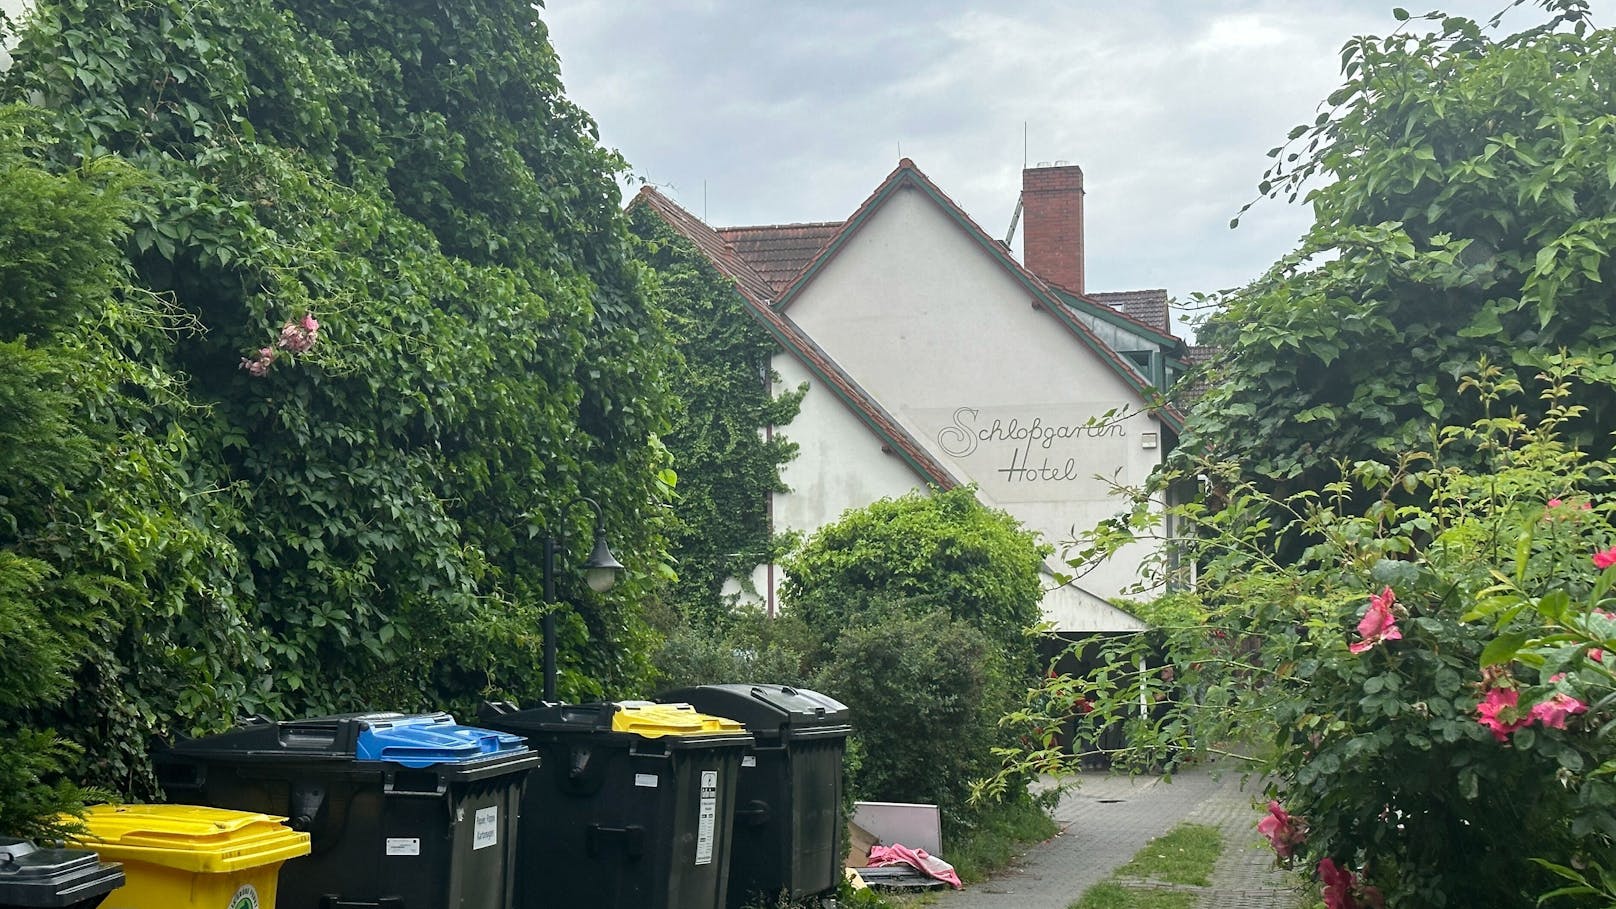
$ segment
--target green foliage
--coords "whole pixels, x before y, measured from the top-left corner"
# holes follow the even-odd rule
[[[587,513],[567,505],[583,492],[602,502],[618,553],[637,565],[663,562],[659,504],[668,498],[663,326],[629,257],[614,178],[623,162],[599,147],[590,119],[565,99],[545,29],[529,5],[509,0],[462,6],[373,0],[204,0],[192,3],[46,0],[20,34],[0,97],[40,103],[39,145],[1,159],[0,246],[20,267],[0,265],[1,311],[14,326],[63,325],[59,354],[7,347],[0,404],[4,454],[32,467],[1,503],[5,551],[50,565],[32,604],[76,658],[69,689],[29,707],[23,720],[83,746],[75,774],[137,795],[152,793],[145,755],[152,738],[219,728],[238,714],[466,706],[484,694],[538,697],[541,535],[567,532],[563,568],[578,565],[589,542]],[[653,571],[634,573],[608,599],[590,595],[563,570],[562,695],[580,699],[646,681],[650,635],[636,606],[662,583]],[[128,161],[139,180],[96,192],[103,157]],[[31,390],[9,400],[12,375]]]
[[[1016,719],[1059,723],[1048,710],[1083,696],[1101,716],[1127,716],[1141,696],[1168,695],[1150,717],[1130,725],[1130,746],[1149,755],[1201,756],[1242,743],[1299,831],[1292,862],[1308,871],[1327,858],[1358,877],[1359,900],[1374,886],[1395,906],[1530,906],[1571,876],[1569,896],[1597,894],[1606,906],[1613,896],[1596,869],[1616,867],[1616,757],[1609,734],[1616,709],[1616,620],[1611,620],[1616,534],[1610,462],[1580,452],[1565,435],[1587,415],[1572,390],[1601,381],[1598,367],[1557,354],[1541,380],[1541,418],[1524,418],[1514,409],[1522,391],[1508,372],[1489,367],[1463,381],[1484,414],[1474,424],[1441,429],[1431,450],[1359,463],[1326,487],[1276,498],[1232,464],[1203,461],[1190,469],[1212,479],[1218,499],[1169,509],[1201,530],[1185,555],[1201,565],[1200,585],[1162,613],[1180,624],[1113,641],[1103,670],[1086,679],[1056,678]],[[1008,753],[1015,774],[1062,764],[1051,751]],[[1166,639],[1167,666],[1139,673],[1137,655]],[[1274,539],[1300,540],[1299,557],[1278,559]]]
[[[972,815],[970,827],[948,841],[946,857],[966,884],[987,880],[994,873],[1007,867],[1031,845],[1045,841],[1056,835],[1060,829],[1050,815],[1054,801],[1042,798],[1015,798],[981,805]]]
[[[864,756],[851,783],[861,799],[939,804],[952,836],[971,821],[966,806],[971,781],[995,769],[992,747],[998,739],[997,720],[1013,704],[1014,692],[1003,652],[983,631],[941,612],[913,614],[899,607],[846,630],[837,641],[832,659],[820,669],[813,686],[853,707],[853,726]]]
[[[771,618],[755,607],[744,607],[735,611],[719,630],[680,621],[666,631],[663,642],[652,659],[656,672],[656,686],[661,689],[711,684],[754,682],[795,686],[805,683],[805,659],[812,646],[810,633],[797,617],[789,614]]]
[[[667,316],[668,334],[680,356],[670,369],[667,382],[679,402],[664,440],[680,473],[669,547],[676,557],[678,580],[669,593],[676,608],[703,629],[720,628],[728,622],[730,607],[721,590],[729,578],[749,579],[757,565],[776,561],[786,541],[772,537],[768,506],[771,493],[785,491],[779,468],[796,454],[796,445],[773,433],[796,416],[807,385],[778,397],[772,397],[770,360],[779,347],[746,310],[737,289],[686,239],[675,232],[645,204],[632,205],[628,215],[635,257],[649,269],[653,297]]]
[[[0,339],[0,654],[0,829],[44,837],[59,828],[59,813],[74,810],[85,794],[64,775],[83,766],[82,750],[52,729],[68,732],[83,681],[106,685],[106,702],[119,706],[156,679],[121,679],[108,658],[108,645],[124,633],[123,619],[161,604],[169,590],[151,581],[150,564],[169,555],[197,560],[210,554],[194,537],[172,546],[174,536],[191,530],[172,521],[177,487],[168,487],[169,451],[178,439],[148,438],[146,423],[122,419],[135,398],[148,410],[165,395],[166,379],[159,371],[131,369],[99,334],[139,303],[138,295],[117,296],[123,274],[119,248],[134,174],[114,161],[92,160],[67,170],[46,166],[41,113],[15,106],[0,109],[0,305],[7,327]],[[220,634],[189,635],[195,628],[217,628],[205,617],[183,629],[141,629],[152,645],[151,659],[174,664],[164,680],[170,696],[192,694],[206,681],[195,665],[204,640],[219,659],[234,659],[239,641]],[[116,746],[120,730],[96,734]],[[103,761],[118,770],[125,769],[114,756]]]
[[[1039,622],[1041,548],[1034,535],[1007,513],[981,506],[970,487],[928,493],[912,493],[849,511],[839,520],[822,528],[785,562],[787,577],[781,593],[786,605],[830,645],[842,630],[858,623],[862,614],[898,605],[917,615],[940,609],[946,616],[980,629],[990,640],[1018,653],[1028,652],[1027,630]]]
[[[1219,299],[1224,308],[1201,329],[1202,342],[1220,347],[1210,389],[1193,410],[1181,452],[1235,459],[1278,494],[1321,487],[1333,478],[1334,462],[1372,458],[1382,449],[1427,446],[1429,423],[1466,425],[1479,415],[1476,403],[1456,393],[1464,371],[1483,357],[1514,368],[1523,382],[1542,366],[1545,355],[1562,347],[1609,371],[1616,362],[1616,328],[1610,321],[1609,288],[1616,279],[1616,112],[1616,30],[1590,28],[1584,0],[1548,0],[1549,24],[1501,37],[1467,19],[1432,13],[1429,34],[1403,26],[1387,38],[1356,37],[1341,50],[1343,82],[1315,122],[1294,128],[1258,189],[1266,196],[1307,197],[1317,220],[1298,248],[1251,285]],[[1616,397],[1597,383],[1582,394],[1586,412],[1568,431],[1587,441],[1616,428]]]
[[[1030,676],[1032,645],[1029,630],[1039,619],[1041,549],[1034,536],[1008,514],[981,506],[970,488],[878,501],[818,530],[786,563],[787,581],[781,592],[788,615],[806,627],[807,662],[815,668],[813,685],[853,707],[855,738],[862,759],[851,783],[860,798],[935,803],[942,809],[949,837],[965,836],[988,808],[966,805],[971,781],[994,766],[993,748],[1001,739],[995,723]]]

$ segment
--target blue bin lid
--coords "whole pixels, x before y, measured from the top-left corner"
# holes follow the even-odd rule
[[[439,713],[420,715],[373,715],[365,718],[365,726],[357,737],[354,758],[359,761],[386,761],[413,768],[480,759],[490,755],[527,751],[525,740],[520,736],[456,723],[451,715]]]

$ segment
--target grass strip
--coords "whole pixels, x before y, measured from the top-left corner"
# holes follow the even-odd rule
[[[1207,886],[1215,863],[1222,850],[1222,835],[1216,827],[1187,823],[1179,825],[1164,835],[1151,840],[1125,865],[1116,871],[1114,876],[1139,878],[1184,885]]]
[[[1123,879],[1137,879],[1184,886],[1207,886],[1210,882],[1211,872],[1223,848],[1221,833],[1216,827],[1185,823],[1150,841],[1125,865],[1118,869],[1110,878],[1087,889],[1068,909],[1192,909],[1200,894],[1186,891],[1128,885]]]
[[[1071,905],[1070,909],[1193,909],[1198,898],[1196,894],[1188,892],[1127,887],[1112,881],[1106,881],[1097,884],[1087,890],[1079,901]]]

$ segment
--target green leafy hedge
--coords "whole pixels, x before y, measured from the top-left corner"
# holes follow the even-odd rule
[[[151,794],[145,754],[152,738],[218,728],[239,713],[465,706],[483,694],[537,697],[541,579],[538,536],[567,528],[573,565],[589,542],[587,514],[566,504],[585,493],[603,503],[619,555],[635,566],[665,562],[659,504],[669,497],[665,329],[629,258],[614,178],[623,162],[600,147],[588,116],[565,99],[544,26],[528,3],[446,4],[373,0],[220,0],[137,2],[43,1],[20,34],[0,97],[37,102],[45,119],[22,176],[56,192],[87,252],[53,246],[39,227],[42,274],[89,282],[66,313],[24,298],[31,319],[72,323],[30,392],[84,433],[62,443],[85,451],[82,471],[44,477],[0,501],[0,553],[50,566],[31,594],[46,623],[75,630],[66,687],[22,705],[23,722],[84,745],[75,775],[135,794]],[[634,574],[608,599],[589,595],[564,571],[561,691],[573,699],[636,687],[645,676],[650,636],[635,605],[661,582],[649,571]],[[103,203],[31,175],[94,170],[104,158],[123,159],[138,176]],[[16,450],[35,463],[59,463],[44,440]]]

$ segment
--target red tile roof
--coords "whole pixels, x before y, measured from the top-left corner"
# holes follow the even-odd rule
[[[813,223],[718,228],[714,231],[778,293],[786,289],[840,228],[843,222],[818,222]]]
[[[1163,288],[1142,290],[1097,293],[1089,292],[1082,296],[1107,306],[1153,328],[1172,335],[1167,291]]]
[[[856,415],[879,436],[887,449],[898,453],[922,478],[944,490],[960,486],[960,481],[806,334],[789,317],[771,307],[774,290],[717,232],[648,185],[642,187],[632,204],[648,204],[668,225],[694,243],[718,270],[735,282],[748,311],[791,353],[853,409]]]

